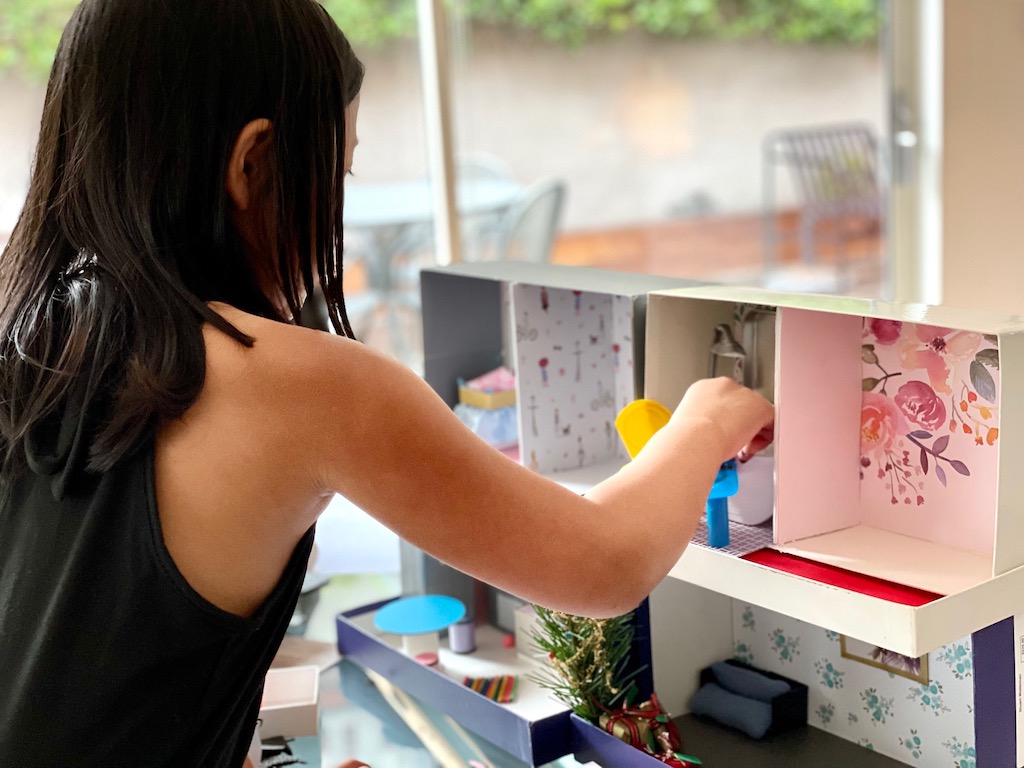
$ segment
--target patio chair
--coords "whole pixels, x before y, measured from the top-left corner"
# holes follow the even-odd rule
[[[764,196],[764,260],[765,280],[771,287],[838,292],[849,286],[847,247],[852,241],[879,232],[881,217],[881,197],[877,171],[877,140],[873,129],[867,124],[848,123],[794,128],[774,131],[764,138],[763,192]],[[777,203],[779,174],[781,168],[788,169],[797,195],[798,209],[797,236],[800,266],[790,274],[798,285],[788,286],[785,271],[778,270],[783,242]],[[820,243],[827,240],[836,251],[835,266],[825,266],[820,259]]]
[[[461,180],[488,179],[510,180],[514,177],[510,168],[505,161],[496,155],[483,152],[469,152],[458,155],[455,160],[457,178]]]
[[[501,221],[501,211],[463,213],[460,217],[460,234],[462,250],[466,261],[486,260],[489,253],[493,252]],[[455,159],[456,183],[475,182],[513,182],[513,174],[506,162],[496,155],[484,152],[469,152],[457,155]],[[415,225],[403,227],[400,243],[395,250],[406,254],[405,262],[413,262],[413,272],[418,273],[419,267],[435,264],[433,221]],[[409,266],[403,262],[396,267],[396,282],[408,281]],[[429,179],[425,171],[420,178]],[[418,288],[414,286],[413,293],[418,292]]]
[[[514,260],[534,262],[549,262],[554,239],[560,225],[566,194],[566,183],[559,179],[547,179],[536,182],[525,189],[517,200],[505,214],[500,225],[495,256],[497,260]]]
[[[495,246],[495,242],[500,230],[501,212],[490,211],[462,215],[460,223],[460,233],[463,256],[467,261],[482,260]],[[507,163],[498,156],[483,152],[471,152],[461,154],[456,157],[456,174],[459,182],[490,181],[513,181],[513,175]]]

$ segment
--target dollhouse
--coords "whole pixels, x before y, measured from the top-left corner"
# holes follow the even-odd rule
[[[1024,411],[1005,395],[1020,385],[1024,322],[980,313],[839,298],[776,294],[629,274],[511,263],[487,263],[426,270],[422,278],[426,380],[451,406],[458,401],[458,383],[504,365],[515,371],[519,462],[582,493],[628,461],[613,428],[616,413],[642,395],[672,409],[692,382],[707,375],[709,347],[724,324],[751,348],[754,369],[739,373],[777,404],[775,452],[740,474],[740,503],[758,514],[731,516],[729,547],[709,547],[702,527],[651,604],[650,626],[641,610],[638,637],[654,655],[654,685],[675,689],[671,709],[682,714],[709,654],[741,658],[755,641],[741,617],[748,611],[813,628],[837,647],[878,649],[909,660],[969,658],[970,682],[960,673],[944,689],[967,700],[948,754],[967,766],[1018,766],[1014,697],[1016,596],[1024,586],[1024,475],[1013,471]],[[457,684],[458,675],[528,674],[533,660],[500,650],[502,601],[508,599],[408,546],[403,552],[403,592],[452,595],[468,606],[478,625],[478,655],[455,659],[449,676],[402,657],[399,640],[373,631],[373,606],[338,618],[339,649],[534,765],[572,751],[605,765],[626,766],[543,690],[524,684],[519,702],[500,706]],[[886,713],[847,711],[850,732],[829,728],[828,705],[808,678],[813,693],[810,723],[852,740],[861,716],[880,732]],[[830,644],[803,674],[836,684],[856,661],[834,652]],[[873,747],[901,761],[915,763],[915,734],[882,739]],[[692,600],[711,601],[725,610],[700,611],[703,627],[687,626]],[[683,653],[686,632],[701,637],[699,653]],[[912,689],[906,707],[940,695]],[[659,765],[640,753],[628,765]],[[740,321],[753,316],[756,333]],[[862,693],[885,687],[866,683]]]

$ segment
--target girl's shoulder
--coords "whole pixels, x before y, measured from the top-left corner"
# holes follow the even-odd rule
[[[254,341],[248,348],[207,323],[203,330],[207,361],[207,377],[204,394],[208,388],[236,399],[253,398],[257,402],[249,403],[266,408],[284,407],[291,401],[311,405],[310,397],[353,396],[364,390],[371,390],[385,380],[410,373],[405,366],[357,341],[332,334],[253,315],[223,303],[211,303],[210,308]]]

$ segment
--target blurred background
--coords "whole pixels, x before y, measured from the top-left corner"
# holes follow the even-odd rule
[[[882,293],[885,277],[883,224],[892,70],[886,51],[887,4],[869,0],[458,0],[448,4],[439,34],[443,49],[432,53],[421,32],[424,3],[413,0],[326,0],[325,4],[368,66],[360,110],[360,143],[346,207],[348,286],[359,336],[419,367],[416,276],[419,267],[452,258],[435,246],[431,136],[440,118],[428,107],[434,78],[444,79],[448,149],[456,192],[461,260],[515,258],[826,292]],[[0,243],[10,234],[24,198],[49,64],[60,33],[75,3],[70,0],[4,0],[0,33],[0,143]],[[446,64],[437,76],[430,70],[434,54]]]

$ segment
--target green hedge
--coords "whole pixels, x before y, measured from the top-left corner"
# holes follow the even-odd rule
[[[475,20],[498,24],[507,24],[536,31],[551,41],[579,44],[594,34],[618,34],[636,30],[654,34],[686,38],[737,39],[761,37],[789,43],[833,43],[862,44],[876,41],[879,30],[880,19],[876,0],[468,0],[471,15]]]
[[[16,68],[44,76],[49,71],[62,29],[77,4],[77,0],[0,0],[0,71]]]
[[[529,30],[555,43],[578,45],[595,36],[613,35],[634,31],[683,38],[731,39],[765,38],[788,43],[815,43],[866,44],[877,40],[880,22],[877,0],[457,0],[471,22]],[[44,76],[49,69],[61,29],[78,0],[3,0],[0,9],[0,71],[15,68]],[[369,47],[416,34],[416,0],[320,0],[357,46]]]

